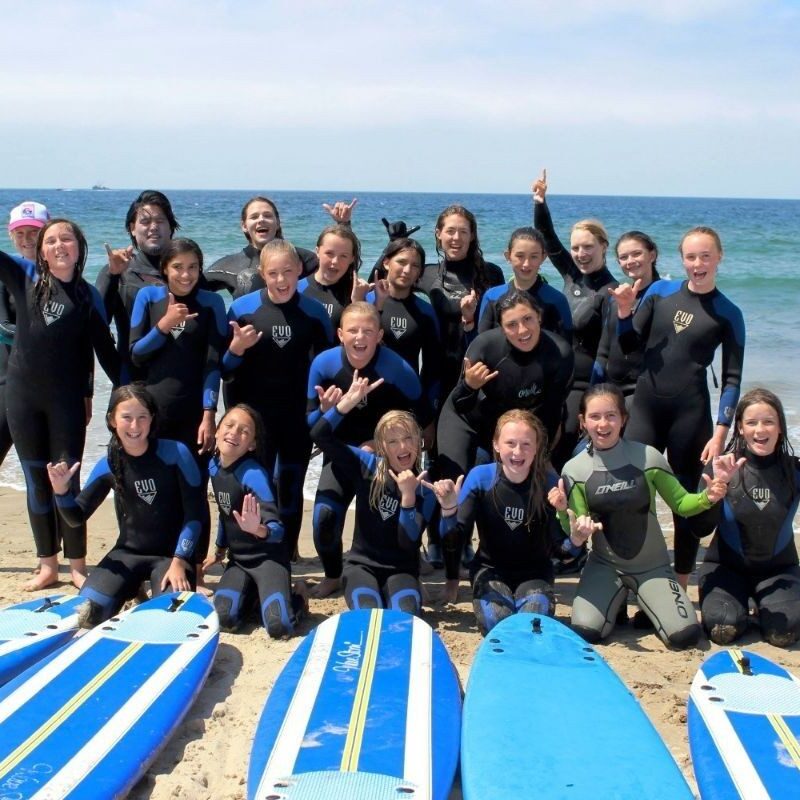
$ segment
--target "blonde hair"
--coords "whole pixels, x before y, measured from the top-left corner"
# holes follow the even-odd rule
[[[372,318],[379,330],[381,327],[381,322],[379,313],[376,307],[372,304],[365,301],[357,301],[349,304],[344,308],[340,318],[340,327],[344,328],[344,320],[346,316],[357,315],[366,316]]]
[[[421,465],[421,450],[422,432],[415,418],[409,411],[393,410],[386,413],[379,419],[374,432],[375,451],[378,458],[377,468],[370,487],[369,503],[371,508],[377,509],[385,489],[389,468],[387,451],[385,442],[390,429],[397,428],[414,436],[416,440],[416,456],[413,469],[418,473]]]
[[[297,266],[301,266],[301,260],[294,245],[290,242],[286,240],[276,238],[265,244],[260,253],[259,264],[259,269],[264,269],[266,265],[273,256],[280,255],[287,255]]]
[[[571,232],[582,231],[587,231],[599,241],[608,249],[609,244],[609,238],[606,230],[604,226],[599,220],[593,219],[585,219],[577,222],[572,227]]]

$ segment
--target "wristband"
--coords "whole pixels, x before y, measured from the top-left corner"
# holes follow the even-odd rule
[[[444,511],[451,511],[456,510],[458,506],[456,505],[449,507],[442,507],[441,510]]]

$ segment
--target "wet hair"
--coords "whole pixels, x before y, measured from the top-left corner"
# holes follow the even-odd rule
[[[538,243],[541,247],[544,254],[547,255],[547,249],[544,237],[538,230],[530,226],[524,226],[514,230],[510,236],[506,250],[510,252],[516,240],[529,240]]]
[[[381,259],[381,265],[384,270],[383,262],[391,259],[402,251],[408,250],[412,250],[417,254],[420,264],[420,271],[424,270],[426,258],[426,254],[422,245],[414,239],[407,237],[391,240],[384,250]]]
[[[266,443],[267,439],[266,434],[266,428],[261,414],[250,405],[245,403],[239,403],[227,409],[217,424],[217,430],[221,426],[226,417],[234,410],[238,410],[243,412],[251,418],[254,430],[254,440],[255,448],[250,455],[262,466],[266,468],[267,460]]]
[[[370,317],[375,323],[378,329],[381,329],[380,315],[376,307],[372,304],[365,301],[358,301],[348,304],[344,309],[340,318],[340,328],[344,328],[344,320],[346,316],[357,315]]]
[[[194,240],[187,238],[179,238],[170,240],[160,257],[160,272],[165,276],[168,263],[178,256],[188,253],[194,255],[197,259],[199,266],[199,270],[202,275],[203,268],[203,255],[200,247]]]
[[[655,275],[656,269],[655,269],[658,256],[658,248],[654,240],[647,234],[638,230],[631,230],[622,234],[618,239],[615,245],[615,254],[619,257],[619,248],[623,242],[631,240],[638,242],[644,248],[655,256],[653,263],[653,270]]]
[[[713,239],[720,254],[723,254],[723,249],[720,236],[713,228],[706,226],[696,226],[685,233],[681,238],[678,249],[680,254],[683,255],[683,245],[687,238],[693,235],[700,234],[708,235]]]
[[[609,246],[609,237],[604,225],[599,220],[593,219],[585,219],[577,222],[572,226],[571,233],[578,231],[586,231],[595,237],[599,242],[605,246],[606,250]],[[605,263],[605,255],[604,257],[604,265]]]
[[[115,502],[118,516],[124,517],[126,513],[124,490],[125,452],[116,430],[112,424],[117,407],[123,402],[131,400],[137,401],[144,406],[151,416],[151,422],[148,437],[148,442],[156,441],[158,419],[157,406],[155,400],[142,382],[136,382],[131,384],[120,386],[112,392],[106,416],[106,425],[111,434],[107,454],[115,495]]]
[[[590,401],[597,397],[606,396],[611,397],[614,401],[622,421],[622,430],[624,430],[628,417],[628,413],[626,408],[624,395],[621,389],[617,385],[606,382],[592,385],[586,390],[581,398],[579,408],[579,415],[585,418],[587,408]],[[593,446],[590,440],[587,448],[590,453]]]
[[[502,320],[503,314],[519,305],[525,305],[535,312],[541,321],[542,313],[542,308],[536,300],[531,295],[524,291],[520,291],[515,289],[504,295],[497,303],[496,309],[498,321],[502,327]]]
[[[528,507],[526,511],[526,526],[529,530],[532,523],[543,518],[547,510],[546,495],[546,468],[548,457],[548,435],[542,422],[530,410],[512,409],[502,414],[497,421],[492,439],[493,445],[497,444],[501,436],[502,430],[506,424],[515,422],[526,425],[533,430],[536,438],[536,451],[529,475],[530,489]],[[496,481],[492,489],[492,497],[496,508],[500,512]],[[495,449],[495,460],[500,463],[499,455]]]
[[[417,445],[417,453],[413,468],[417,474],[421,468],[422,438],[422,433],[418,423],[412,414],[406,411],[393,410],[386,413],[379,419],[374,432],[375,452],[379,457],[374,476],[371,483],[369,497],[369,504],[371,508],[377,510],[384,492],[390,467],[385,443],[389,429],[396,427],[416,437]]]
[[[479,243],[477,221],[474,215],[462,205],[455,204],[447,207],[438,216],[435,227],[437,234],[443,229],[445,219],[452,215],[457,215],[466,219],[470,226],[471,238],[465,261],[472,264],[473,270],[473,287],[479,299],[490,285],[488,272]],[[436,235],[436,252],[440,259],[439,268],[440,275],[444,273],[444,259],[439,238]]]
[[[292,243],[286,240],[276,238],[266,243],[260,252],[259,265],[259,270],[263,269],[268,261],[274,256],[279,255],[286,255],[299,267],[303,266],[296,249]]]
[[[155,190],[145,190],[130,204],[125,221],[125,228],[131,239],[132,244],[136,247],[136,241],[131,229],[136,221],[139,210],[143,207],[149,205],[158,207],[162,212],[166,218],[170,227],[171,236],[180,228],[180,224],[178,223],[169,200],[162,192]]]
[[[36,243],[36,267],[38,278],[34,290],[34,302],[43,318],[45,307],[49,301],[53,290],[52,275],[50,267],[42,255],[44,240],[49,229],[53,226],[59,224],[68,225],[76,238],[78,246],[78,257],[75,265],[76,289],[76,303],[81,310],[92,304],[91,291],[87,283],[82,277],[88,255],[88,245],[85,235],[79,226],[70,220],[63,218],[52,218],[39,230]]]
[[[278,208],[274,202],[265,196],[254,196],[245,203],[241,210],[241,222],[244,224],[247,218],[248,210],[250,205],[256,202],[262,202],[267,204],[272,208],[277,224],[277,228],[274,239],[283,239],[283,235]],[[251,240],[249,234],[245,232],[244,235],[249,243]]]
[[[336,236],[349,241],[352,249],[353,259],[347,270],[331,289],[338,302],[342,305],[349,303],[351,299],[355,278],[362,264],[360,242],[350,226],[341,224],[334,224],[326,227],[321,231],[317,239],[316,246],[321,247],[325,237],[329,235]]]
[[[778,418],[779,432],[775,451],[787,484],[792,488],[792,497],[796,496],[800,489],[796,483],[795,476],[796,468],[793,448],[787,437],[787,422],[784,407],[778,396],[771,391],[761,387],[757,387],[743,394],[736,408],[731,428],[732,433],[731,438],[726,448],[726,452],[732,453],[738,458],[744,455],[746,448],[746,443],[744,437],[739,431],[745,412],[750,406],[761,403],[768,405],[774,410]],[[743,481],[747,473],[740,472]]]

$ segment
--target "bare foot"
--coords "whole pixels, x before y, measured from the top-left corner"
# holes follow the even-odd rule
[[[70,569],[71,581],[76,588],[81,589],[87,578],[87,571],[85,559],[70,559]]]
[[[25,591],[38,591],[58,583],[58,561],[57,556],[40,559],[40,569],[37,575],[23,587]]]
[[[301,598],[303,602],[304,611],[307,612],[309,608],[309,591],[308,586],[305,580],[299,579],[294,584],[292,591],[293,593]]]
[[[319,599],[325,598],[340,590],[341,586],[341,579],[325,577],[322,581],[312,588],[310,593],[312,597]]]
[[[211,588],[207,586],[203,583],[197,585],[195,591],[200,594],[204,596],[209,598],[213,596],[214,592]]]

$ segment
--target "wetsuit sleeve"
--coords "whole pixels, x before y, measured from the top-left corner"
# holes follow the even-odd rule
[[[684,517],[693,516],[710,508],[712,504],[705,490],[695,493],[689,493],[680,483],[673,473],[666,459],[661,453],[652,448],[648,448],[648,461],[649,465],[645,472],[651,487],[651,492],[654,488],[674,513]]]
[[[35,265],[20,256],[12,255],[0,251],[0,280],[16,298],[18,303],[23,302],[26,284],[35,283],[37,277]]]
[[[307,423],[310,428],[321,418],[320,403],[315,386],[323,386],[332,376],[334,370],[331,360],[333,353],[319,355],[313,359],[310,367],[307,388],[307,400],[306,413]]]
[[[215,542],[215,546],[220,549],[227,549],[228,545],[228,541],[223,522],[221,517],[218,517],[217,526],[217,532]]]
[[[569,508],[578,516],[591,514],[585,492],[585,483],[573,481],[569,475],[563,474],[563,478],[567,495]],[[569,524],[569,519],[566,513],[559,513],[558,517],[564,532],[569,535],[570,531]]]
[[[244,355],[240,356],[233,354],[230,350],[230,341],[228,341],[226,349],[221,360],[221,372],[223,379],[230,378],[235,371],[241,366],[244,360]],[[240,318],[236,308],[236,302],[228,308],[227,317],[227,323],[236,322],[240,324]]]
[[[107,496],[113,485],[113,478],[107,457],[103,458],[94,467],[85,485],[77,497],[70,491],[63,495],[55,495],[56,506],[61,516],[67,524],[74,528],[83,524],[90,518]]]
[[[547,202],[540,203],[534,202],[534,226],[542,235],[545,241],[547,254],[551,262],[556,268],[563,278],[569,277],[576,278],[579,273],[570,253],[564,248],[555,231]]]
[[[92,302],[92,307],[89,321],[92,346],[103,369],[114,387],[119,387],[122,367],[120,357],[108,325],[105,309],[101,301],[99,294],[95,288],[87,284],[91,294]],[[93,373],[93,364],[88,372]]]
[[[10,345],[13,341],[16,329],[16,327],[10,305],[11,301],[9,292],[6,286],[2,285],[0,288],[0,342]]]
[[[477,329],[478,333],[482,333],[497,326],[496,317],[496,302],[490,298],[488,291],[482,298],[478,315]]]
[[[365,478],[370,478],[374,475],[377,458],[372,454],[346,444],[337,438],[335,434],[335,429],[345,417],[334,407],[321,416],[312,427],[310,433],[311,439],[334,464],[354,480]]]
[[[209,295],[208,299],[211,316],[208,326],[208,338],[206,359],[204,371],[203,396],[203,409],[216,411],[218,404],[219,388],[221,377],[221,361],[223,352],[226,348],[228,327],[225,312],[224,303],[218,295]]]
[[[419,547],[420,538],[430,516],[426,517],[423,509],[425,502],[424,496],[417,491],[415,506],[408,508],[401,506],[398,515],[398,543],[401,548],[415,550]]]
[[[283,541],[284,531],[268,476],[262,466],[250,466],[242,475],[242,485],[245,494],[252,493],[258,500],[261,522],[268,530],[266,541],[270,543],[278,543]]]
[[[458,578],[460,569],[460,558],[467,532],[472,530],[477,516],[479,504],[482,502],[483,492],[476,470],[472,470],[467,475],[458,497],[458,509],[456,514],[448,516],[441,515],[439,529],[442,542],[446,579],[451,580]]]
[[[722,387],[718,409],[717,424],[729,427],[732,422],[735,409],[739,398],[745,347],[745,326],[743,317],[740,310],[731,304],[726,315],[728,323],[725,329],[722,344]]]
[[[195,549],[200,535],[202,514],[202,505],[206,500],[198,467],[189,449],[180,442],[176,442],[178,478],[183,510],[183,524],[177,540],[174,556],[192,563]]]
[[[101,269],[95,282],[95,287],[98,291],[101,297],[105,311],[107,320],[111,321],[118,319],[123,307],[122,300],[119,293],[120,274],[111,274],[107,265]]]
[[[131,362],[137,366],[142,366],[164,347],[169,335],[161,332],[157,325],[151,326],[151,302],[154,298],[148,286],[138,292],[135,298],[131,316],[130,339]]]
[[[614,304],[607,300],[604,305],[602,331],[595,358],[590,379],[590,385],[601,383],[607,381],[607,364],[613,338],[616,334],[616,315],[614,312]]]
[[[626,318],[617,320],[617,332],[620,348],[624,354],[628,355],[642,349],[648,337],[653,317],[654,309],[658,295],[654,288],[660,291],[659,281],[655,281],[647,290],[643,298],[632,315]]]
[[[420,380],[429,405],[431,409],[436,409],[441,391],[442,357],[443,350],[438,322],[431,308],[431,312],[424,315],[424,326],[421,352],[422,364],[420,372]]]

